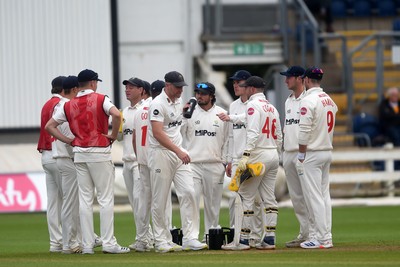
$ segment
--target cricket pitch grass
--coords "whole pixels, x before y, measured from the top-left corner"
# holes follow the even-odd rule
[[[0,214],[0,266],[10,267],[17,266],[71,267],[84,266],[105,266],[109,267],[134,266],[200,266],[204,267],[217,266],[294,266],[298,267],[305,266],[309,267],[316,266],[400,266],[400,206],[369,207],[363,206],[333,208],[333,238],[334,248],[328,249],[305,250],[300,248],[292,249],[285,248],[285,242],[294,238],[298,231],[298,224],[291,208],[280,208],[279,213],[277,231],[277,249],[272,251],[261,251],[253,249],[248,251],[229,252],[220,250],[209,250],[193,252],[177,252],[162,254],[153,252],[141,253],[132,251],[127,254],[117,255],[103,254],[100,248],[95,248],[95,255],[69,255],[49,253],[49,243],[45,213],[27,214]],[[115,213],[115,235],[120,245],[127,246],[134,241],[134,223],[132,213],[124,213]],[[227,209],[221,209],[220,224],[224,226],[229,226],[229,217]],[[175,226],[180,227],[179,211],[174,210],[173,219]],[[95,230],[99,235],[99,214],[95,212]]]

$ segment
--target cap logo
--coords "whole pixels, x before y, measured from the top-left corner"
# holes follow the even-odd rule
[[[303,107],[300,109],[300,114],[303,115],[305,115],[307,112],[307,108]]]

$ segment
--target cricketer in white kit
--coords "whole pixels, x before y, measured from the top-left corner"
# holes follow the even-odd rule
[[[170,252],[184,249],[193,250],[207,249],[207,245],[202,244],[197,239],[200,232],[194,228],[194,224],[198,219],[198,214],[195,210],[194,187],[191,170],[189,164],[191,160],[189,155],[182,147],[182,136],[180,132],[182,121],[182,117],[183,105],[180,97],[183,90],[183,86],[187,85],[179,72],[173,71],[165,74],[165,87],[161,94],[151,102],[149,112],[150,121],[149,136],[149,142],[150,148],[148,152],[148,156],[150,171],[152,198],[152,218],[156,252]],[[183,234],[183,240],[182,247],[173,243],[171,234],[166,223],[166,205],[172,182],[174,183],[179,201],[181,219]]]
[[[137,221],[140,221],[139,201],[140,195],[140,176],[138,167],[137,158],[132,146],[133,122],[135,114],[142,103],[142,95],[144,84],[140,78],[131,78],[122,82],[125,87],[126,98],[130,103],[130,105],[124,108],[122,112],[122,128],[120,127],[121,132],[119,135],[118,141],[122,141],[123,149],[122,162],[123,160],[123,175],[129,201],[134,215],[136,228],[137,228]],[[137,234],[137,230],[136,233],[135,241],[138,239]],[[132,244],[130,246],[131,249]]]
[[[283,166],[285,171],[287,184],[291,200],[296,217],[300,225],[299,233],[296,238],[285,243],[286,247],[300,247],[300,244],[309,238],[314,230],[314,226],[306,206],[304,194],[301,187],[300,178],[297,172],[296,163],[299,149],[298,144],[298,139],[300,116],[300,102],[303,98],[306,92],[304,85],[302,76],[305,72],[304,68],[297,66],[291,66],[288,70],[280,73],[282,75],[286,77],[285,82],[287,85],[288,89],[292,91],[285,102],[285,120],[283,129],[284,137]]]
[[[244,216],[247,212],[253,212],[254,200],[257,192],[259,192],[264,209],[263,219],[264,229],[263,237],[260,243],[256,245],[256,249],[274,249],[276,241],[275,234],[278,212],[278,207],[274,192],[277,173],[279,165],[279,158],[278,151],[282,144],[282,135],[279,117],[279,113],[273,105],[268,102],[263,93],[266,83],[261,77],[253,76],[240,86],[245,87],[246,93],[249,98],[246,107],[246,120],[247,124],[246,133],[246,143],[244,152],[238,164],[238,168],[243,171],[247,168],[247,164],[260,162],[264,164],[265,172],[261,175],[249,179],[240,184],[238,193],[241,197]],[[241,237],[241,243],[233,242],[223,247],[226,250],[243,250],[251,248],[243,242]],[[252,217],[243,216],[243,224],[246,225],[246,220],[250,220]]]
[[[219,224],[219,217],[223,186],[225,166],[228,161],[227,157],[228,139],[228,129],[230,125],[226,122],[221,121],[216,115],[220,113],[226,113],[226,111],[215,104],[215,88],[213,84],[207,82],[197,84],[195,90],[195,96],[197,100],[197,105],[190,119],[183,120],[182,133],[185,145],[191,157],[191,166],[194,182],[196,209],[200,213],[200,199],[203,195],[204,209],[204,234],[203,241],[211,226],[216,228]],[[200,221],[195,224],[199,230]]]
[[[63,199],[61,212],[63,244],[63,253],[68,254],[81,252],[80,244],[81,240],[81,232],[79,214],[79,200],[77,178],[76,169],[73,160],[74,155],[72,150],[72,146],[59,140],[55,139],[52,144],[53,157],[56,161],[56,163],[61,175],[61,184]],[[78,91],[79,84],[77,76],[69,76],[64,79],[63,84],[62,98],[58,105],[55,107],[53,115],[57,112],[57,109],[62,108],[69,99],[75,97]],[[69,127],[69,123],[65,122],[57,127],[61,133],[69,138],[73,139],[74,137]]]
[[[221,120],[231,122],[232,124],[229,128],[228,163],[226,170],[227,176],[233,178],[236,172],[237,165],[245,149],[246,131],[246,106],[248,97],[245,93],[245,88],[240,86],[252,75],[247,71],[243,70],[239,70],[231,77],[228,79],[233,80],[234,94],[240,97],[229,105],[229,115],[225,115],[222,113],[218,115]],[[241,225],[246,232],[250,230],[250,234],[246,241],[241,241],[248,243],[251,247],[255,247],[255,245],[261,241],[263,233],[261,206],[261,200],[258,193],[257,193],[254,204],[253,213],[246,214],[247,217],[251,217],[251,219],[245,221],[250,225]],[[235,227],[235,207],[241,206],[241,203],[235,205],[237,193],[232,191],[232,195],[229,200],[230,218],[230,226]],[[240,231],[242,229],[236,229]]]
[[[320,82],[323,76],[323,70],[314,66],[305,71],[303,76],[306,89],[306,93],[300,104],[299,141],[299,151],[296,164],[307,207],[315,224],[315,234],[299,245],[303,248],[329,248],[333,247],[331,230],[332,224],[332,212],[329,188],[329,171],[332,158],[332,144],[335,121],[335,115],[338,109],[336,104],[323,90],[320,86]]]

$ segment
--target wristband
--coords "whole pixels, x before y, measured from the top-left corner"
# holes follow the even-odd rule
[[[304,160],[305,158],[306,153],[303,153],[299,152],[297,156],[298,159],[300,160]]]

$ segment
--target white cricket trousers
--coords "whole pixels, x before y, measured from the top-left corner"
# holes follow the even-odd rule
[[[248,219],[243,221],[242,224],[242,228],[246,228],[251,230],[249,237],[249,239],[253,239],[258,240],[262,238],[263,234],[263,216],[262,205],[260,195],[257,191],[254,200],[254,205],[252,209],[250,210],[254,211],[254,216],[246,216],[249,217]],[[233,223],[231,223],[231,225],[235,225],[234,217],[235,215],[235,210],[234,206],[235,202],[236,194],[235,192],[232,199],[231,197],[229,201],[230,209],[230,213],[233,213]],[[234,176],[236,172],[238,161],[235,160],[232,164],[232,176]]]
[[[80,245],[81,241],[81,237],[79,213],[79,204],[78,187],[76,169],[72,159],[65,157],[56,159],[57,166],[61,174],[63,199],[62,209],[61,214],[62,224],[62,228],[63,250],[68,250],[76,247]]]
[[[137,230],[137,225],[136,221],[141,220],[140,218],[139,209],[140,187],[140,176],[137,162],[133,161],[125,161],[123,164],[123,176],[127,192],[130,205],[131,205],[134,217],[135,224]],[[136,233],[136,238],[134,239],[137,239],[137,231],[135,231]]]
[[[147,165],[139,164],[140,180],[140,191],[139,196],[138,209],[140,216],[137,218],[135,218],[136,226],[136,235],[137,241],[146,242],[152,244],[154,240],[154,236],[152,228],[150,223],[151,207],[151,197],[152,199],[151,191],[150,170]],[[166,223],[170,230],[172,227],[172,215],[171,192],[168,196],[166,212]]]
[[[115,171],[113,163],[109,160],[104,162],[97,162],[75,163],[77,174],[79,193],[79,210],[82,234],[82,243],[83,249],[93,249],[95,237],[94,235],[93,212],[93,204],[95,192],[100,206],[100,233],[103,244],[103,249],[109,248],[117,244],[114,234],[114,191]]]
[[[307,240],[313,236],[314,228],[314,224],[311,218],[306,205],[304,193],[302,189],[300,180],[299,176],[297,172],[296,166],[298,151],[289,152],[283,151],[283,165],[286,177],[287,186],[288,186],[289,193],[295,214],[299,223],[300,227],[298,238]]]
[[[332,221],[332,214],[331,201],[329,187],[329,171],[332,158],[332,151],[307,151],[306,158],[302,164],[298,159],[296,164],[297,168],[303,168],[304,176],[301,180],[301,185],[305,198],[306,204],[311,216],[315,223],[315,239],[322,242],[332,239],[331,229]]]
[[[172,237],[167,224],[166,213],[167,203],[171,190],[171,184],[173,181],[179,202],[182,228],[184,237],[182,242],[198,238],[199,231],[194,228],[194,224],[198,219],[198,211],[195,210],[194,189],[194,185],[190,165],[184,165],[180,159],[170,150],[155,148],[150,148],[148,155],[151,182],[152,198],[152,218],[155,241],[156,246],[172,241]]]
[[[201,196],[203,196],[204,208],[204,240],[206,233],[207,235],[211,226],[216,227],[219,225],[219,218],[222,195],[224,176],[225,168],[222,163],[191,163],[190,165],[193,175],[194,186],[195,192],[195,199],[196,211],[200,213],[200,203]],[[200,226],[200,214],[198,216],[199,220],[195,224],[199,232]]]
[[[251,178],[245,181],[240,185],[238,193],[241,196],[244,214],[242,225],[250,225],[250,221],[254,217],[250,214],[246,214],[246,211],[253,211],[254,201],[258,191],[262,202],[264,210],[263,214],[264,232],[264,236],[275,236],[275,229],[277,224],[278,210],[278,205],[275,196],[275,185],[279,163],[279,157],[276,149],[257,149],[251,153],[249,163],[262,162],[265,166],[265,171],[264,175]]]
[[[42,165],[45,172],[46,179],[47,199],[47,220],[50,242],[50,247],[58,247],[62,246],[62,236],[61,219],[62,199],[61,180],[61,176],[59,171],[55,162],[53,163],[48,163]],[[42,152],[45,153],[45,151]]]

